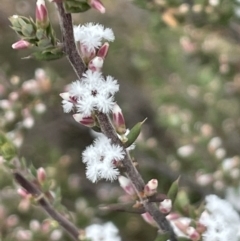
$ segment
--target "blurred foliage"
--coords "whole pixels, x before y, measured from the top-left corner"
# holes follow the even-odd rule
[[[159,182],[159,192],[166,193],[172,182],[181,176],[180,182],[181,194],[176,199],[183,198],[198,204],[207,193],[214,192],[224,196],[226,188],[239,186],[240,146],[240,50],[239,46],[240,36],[240,3],[236,1],[219,0],[193,1],[135,0],[136,6],[121,0],[115,1],[105,0],[107,12],[104,16],[92,11],[74,16],[75,23],[91,21],[98,22],[112,28],[116,36],[116,40],[110,47],[110,51],[105,63],[104,72],[116,77],[120,83],[120,92],[117,97],[118,103],[122,108],[129,128],[148,116],[134,154],[139,164],[139,169],[146,182],[155,177]],[[34,3],[30,1],[12,1],[0,0],[1,5],[5,7],[0,10],[0,83],[6,90],[0,92],[0,99],[7,99],[10,93],[19,89],[27,79],[32,78],[35,69],[40,67],[45,69],[51,81],[51,90],[35,96],[25,94],[16,102],[19,118],[10,125],[4,127],[4,131],[11,131],[24,116],[20,110],[26,105],[31,107],[40,102],[47,106],[46,112],[41,115],[31,112],[35,119],[35,126],[31,129],[23,128],[24,141],[19,152],[21,156],[25,156],[27,161],[32,161],[36,168],[42,166],[46,169],[48,177],[53,180],[53,187],[61,187],[63,197],[62,202],[70,211],[78,226],[82,228],[92,222],[112,220],[120,229],[122,240],[154,240],[156,233],[155,229],[147,225],[139,216],[125,213],[105,213],[98,211],[97,206],[101,204],[109,204],[124,199],[123,192],[116,184],[101,182],[96,185],[90,183],[85,179],[84,166],[81,162],[81,153],[86,146],[91,143],[92,138],[87,129],[74,122],[70,116],[62,113],[58,94],[63,91],[64,87],[76,78],[66,60],[59,60],[51,63],[23,60],[21,58],[28,55],[27,51],[11,51],[11,44],[17,40],[6,19],[11,15],[16,14],[30,16],[34,16]],[[0,161],[0,240],[25,240],[19,233],[21,229],[34,231],[33,221],[40,221],[37,225],[43,227],[48,221],[40,208],[31,206],[19,198],[9,173]],[[45,236],[34,235],[32,240],[60,240],[62,236],[54,239],[53,230],[60,230],[50,223]],[[51,19],[57,27],[57,16],[52,8]],[[20,80],[15,86],[15,78]],[[14,239],[17,233],[18,239]]]

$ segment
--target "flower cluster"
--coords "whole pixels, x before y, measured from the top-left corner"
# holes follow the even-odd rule
[[[118,230],[114,224],[110,222],[108,222],[103,225],[93,224],[89,226],[85,229],[86,233],[86,237],[92,240],[93,241],[119,241],[121,240],[119,236],[118,235]]]
[[[238,241],[240,236],[240,219],[238,214],[233,208],[227,201],[221,199],[214,195],[210,195],[206,197],[206,212],[203,212],[200,218],[199,222],[206,227],[206,231],[202,235],[204,241],[211,241],[215,240],[222,241],[229,240],[234,241]]]
[[[76,81],[72,83],[70,87],[69,92],[61,94],[63,101],[62,101],[64,112],[68,113],[75,108],[80,113],[84,116],[90,116],[94,110],[98,110],[106,114],[110,112],[114,105],[114,94],[119,90],[119,86],[114,78],[110,76],[104,78],[100,72],[94,72],[88,69],[83,75],[80,81]]]
[[[117,178],[119,174],[119,170],[116,168],[119,161],[121,161],[124,157],[124,152],[122,147],[115,145],[111,144],[110,140],[106,137],[106,136],[102,135],[100,137],[96,139],[93,145],[87,147],[85,151],[83,152],[82,157],[83,155],[83,160],[81,161],[87,165],[86,170],[87,168],[86,174],[87,178],[91,180],[93,183],[99,180],[100,179],[104,179],[112,181],[116,179],[118,179]]]
[[[108,28],[104,29],[104,25],[99,24],[88,23],[84,25],[74,26],[74,35],[75,41],[80,43],[80,50],[83,57],[95,55],[97,49],[101,47],[102,43],[104,40],[109,41],[114,41],[115,37],[113,32],[112,29]]]

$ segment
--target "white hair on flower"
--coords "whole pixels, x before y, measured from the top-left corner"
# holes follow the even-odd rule
[[[105,79],[100,72],[94,72],[88,69],[83,75],[80,81],[76,81],[72,83],[69,90],[69,94],[70,98],[66,101],[63,102],[64,112],[68,112],[75,106],[78,112],[86,116],[90,116],[93,110],[98,110],[106,114],[110,112],[113,108],[114,104],[114,94],[119,90],[119,86],[117,82],[113,77],[109,76]],[[74,106],[72,104],[68,104],[67,101],[72,102],[74,98]]]
[[[112,181],[116,179],[119,174],[119,172],[117,168],[116,167],[116,162],[121,161],[124,157],[124,153],[123,148],[117,145],[111,144],[111,141],[105,136],[103,135],[96,139],[95,138],[94,144],[86,148],[82,155],[83,159],[82,160],[86,165],[86,177],[94,183],[100,179],[104,179]]]
[[[76,42],[78,42],[78,41],[86,47],[88,51],[92,51],[93,49],[98,48],[102,45],[102,41],[106,40],[107,41],[114,41],[115,37],[113,32],[112,29],[108,28],[104,28],[104,26],[100,24],[88,23],[84,25],[74,26],[74,37]]]
[[[119,232],[115,225],[111,222],[108,222],[102,225],[97,224],[93,224],[89,226],[85,229],[86,233],[86,238],[90,239],[93,241],[121,241],[120,237],[118,236],[118,232]]]

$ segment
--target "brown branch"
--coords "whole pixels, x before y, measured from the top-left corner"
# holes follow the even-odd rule
[[[25,189],[28,193],[32,194],[35,199],[39,204],[46,212],[46,213],[59,223],[59,225],[63,227],[71,237],[75,240],[79,240],[79,236],[80,234],[78,228],[75,226],[68,220],[54,209],[47,200],[44,196],[44,195],[34,184],[29,181],[20,173],[16,171],[13,174],[15,179],[19,185]]]
[[[129,203],[123,203],[125,204],[120,203],[107,205],[100,205],[99,208],[102,211],[111,211],[124,212],[137,214],[141,214],[146,212],[144,208],[142,206],[137,208],[135,208],[133,207],[135,203],[136,202],[133,202]]]
[[[155,203],[149,202],[147,198],[143,198],[142,194],[144,189],[145,184],[141,176],[133,164],[131,159],[127,151],[125,149],[125,156],[122,162],[128,176],[132,182],[135,188],[137,193],[140,200],[144,206],[146,212],[150,214],[156,222],[159,228],[159,231],[163,233],[170,233],[170,241],[175,241],[177,240],[173,231],[169,223],[163,214],[159,210]],[[60,20],[64,43],[66,53],[71,64],[77,75],[80,79],[85,68],[84,64],[81,58],[78,53],[76,46],[74,42],[74,38],[72,32],[72,23],[70,14],[65,13],[62,2],[58,2],[60,3],[56,3],[59,11]],[[112,125],[107,115],[100,112],[96,113],[102,132],[103,132],[107,137],[111,139],[112,143],[116,144],[123,147],[122,143],[117,136],[115,130]]]
[[[79,79],[80,79],[83,73],[86,69],[86,67],[77,50],[76,47],[74,39],[72,24],[72,18],[71,14],[65,12],[63,5],[63,3],[57,1],[56,4],[58,11],[60,20],[60,24],[63,40],[64,48],[64,52],[66,53],[70,63],[75,72]]]

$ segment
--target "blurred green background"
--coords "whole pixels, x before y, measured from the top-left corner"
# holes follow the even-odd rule
[[[240,3],[236,1],[213,0],[205,1],[190,1],[138,0],[134,1],[120,0],[105,0],[106,14],[102,15],[93,10],[73,16],[75,24],[83,24],[87,22],[98,22],[113,29],[116,39],[110,46],[109,54],[105,62],[103,72],[119,80],[120,90],[116,98],[123,111],[128,128],[148,117],[133,154],[139,163],[139,169],[146,182],[155,177],[159,182],[159,192],[166,193],[172,182],[181,176],[181,190],[191,203],[200,203],[206,194],[215,193],[224,196],[228,187],[239,187],[240,123]],[[19,39],[9,26],[8,17],[15,14],[34,17],[35,1],[27,1],[0,0],[0,82],[7,90],[0,93],[0,98],[5,100],[14,88],[13,81],[18,75],[20,84],[33,77],[36,68],[43,68],[49,76],[51,84],[51,90],[37,97],[47,106],[46,112],[36,118],[34,127],[24,131],[24,141],[19,150],[19,155],[23,156],[37,168],[42,166],[46,168],[49,178],[53,180],[53,187],[62,187],[62,202],[73,215],[76,225],[83,228],[93,222],[112,220],[119,229],[122,239],[128,241],[153,240],[157,230],[145,223],[140,216],[124,213],[105,213],[98,210],[98,205],[114,203],[123,200],[124,191],[119,188],[118,183],[107,183],[102,181],[96,184],[90,183],[85,177],[84,166],[81,162],[81,153],[92,141],[93,137],[88,129],[75,122],[71,115],[62,113],[60,93],[64,91],[64,86],[77,79],[66,58],[51,62],[40,62],[33,60],[20,60],[31,52],[27,51],[15,51],[10,46]],[[21,239],[15,235],[20,227],[33,233],[30,223],[34,220],[42,221],[47,218],[40,209],[33,207],[21,208],[21,202],[12,185],[12,178],[8,171],[2,167],[0,178],[0,240],[61,240],[48,233],[43,237],[37,232],[29,239]],[[60,39],[57,15],[53,5],[49,5],[50,18]],[[17,126],[17,121],[3,128],[7,133]],[[7,225],[5,221],[14,219],[18,219],[14,225]],[[231,172],[226,167],[227,160],[231,165]],[[25,99],[23,106],[29,104]],[[64,236],[63,240],[70,240]]]

